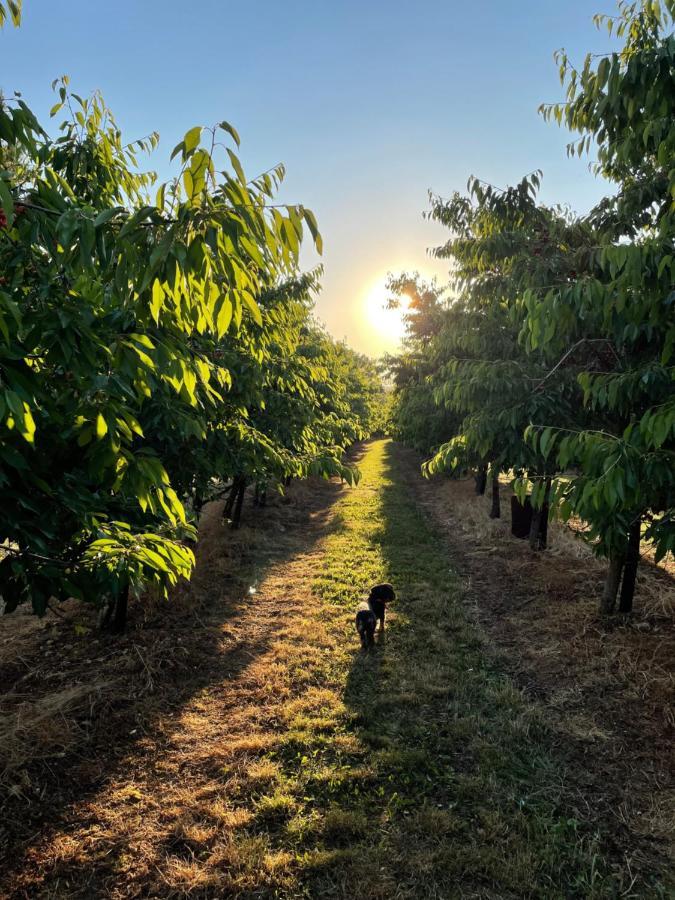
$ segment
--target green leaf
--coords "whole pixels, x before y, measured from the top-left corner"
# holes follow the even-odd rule
[[[154,350],[155,346],[151,339],[147,335],[143,334],[134,333],[130,333],[128,336],[129,339],[133,340],[142,346],[146,347],[147,349]]]
[[[98,214],[93,223],[94,227],[98,228],[110,221],[114,217],[124,210],[118,207],[115,207],[110,209],[105,210]]]
[[[36,427],[31,411],[28,405],[24,403],[23,406],[23,410],[22,421],[20,425],[20,432],[25,440],[29,443],[34,443],[34,438]]]
[[[156,324],[159,324],[159,318],[163,305],[165,293],[163,288],[158,279],[155,279],[152,286],[150,308],[151,314]]]
[[[222,337],[227,331],[232,320],[233,308],[232,303],[227,295],[222,295],[216,303],[216,325],[218,337]]]
[[[202,126],[195,126],[186,133],[183,140],[183,156],[186,160],[198,146],[201,138],[202,130]]]
[[[238,147],[240,146],[240,138],[238,133],[234,127],[229,123],[225,121],[221,121],[218,127],[227,132],[233,139]]]
[[[555,440],[555,435],[553,431],[550,427],[546,427],[541,435],[540,442],[540,452],[544,459],[547,459],[549,454],[550,449]]]
[[[185,146],[184,141],[180,141],[174,148],[170,156],[170,162],[180,153],[185,153]]]
[[[4,213],[7,223],[7,227],[11,229],[14,219],[14,203],[12,194],[9,186],[0,176],[0,205]]]
[[[107,434],[108,430],[108,426],[106,421],[102,414],[98,412],[96,420],[96,426],[95,430],[97,439],[100,440]]]
[[[242,167],[240,162],[238,158],[230,148],[227,148],[227,152],[233,167],[236,173],[241,184],[245,186],[247,184],[245,175]]]
[[[262,315],[259,307],[254,298],[245,290],[241,295],[241,296],[244,303],[251,313],[257,325],[262,326],[263,322]]]
[[[303,208],[303,215],[313,239],[318,253],[322,255],[323,249],[323,243],[321,235],[319,231],[315,216],[311,210]]]

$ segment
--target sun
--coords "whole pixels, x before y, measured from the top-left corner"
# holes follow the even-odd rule
[[[387,308],[387,299],[392,295],[386,290],[384,277],[369,287],[365,295],[363,303],[363,310],[366,328],[375,332],[373,343],[379,344],[383,350],[392,350],[396,348],[405,334],[405,325],[402,319],[406,309],[400,307],[393,309]]]

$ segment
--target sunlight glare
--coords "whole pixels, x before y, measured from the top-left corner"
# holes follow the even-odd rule
[[[405,326],[403,320],[405,309],[401,307],[394,309],[388,309],[386,305],[387,300],[390,295],[385,286],[385,282],[383,278],[373,284],[365,294],[363,309],[366,326],[376,331],[380,342],[387,351],[396,349],[405,332]]]

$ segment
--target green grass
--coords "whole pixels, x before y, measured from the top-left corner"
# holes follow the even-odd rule
[[[541,716],[499,671],[462,604],[459,584],[450,567],[446,547],[417,507],[394,444],[373,442],[361,464],[362,482],[340,499],[333,531],[325,540],[313,590],[320,604],[311,632],[320,634],[324,651],[309,667],[299,647],[295,673],[305,686],[287,712],[287,725],[269,756],[279,767],[280,779],[269,794],[256,799],[256,823],[242,837],[264,836],[267,853],[283,854],[283,867],[251,896],[361,898],[365,900],[403,898],[504,897],[585,898],[663,896],[657,886],[630,889],[630,878],[604,860],[601,837],[588,827],[566,793],[566,766]],[[358,648],[353,626],[353,609],[372,582],[391,580],[399,595],[388,624],[386,642],[365,653]]]

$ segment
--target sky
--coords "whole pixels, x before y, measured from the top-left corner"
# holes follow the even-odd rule
[[[288,174],[279,199],[306,205],[315,212],[324,241],[324,277],[315,312],[333,335],[372,357],[395,349],[402,332],[400,313],[384,311],[386,273],[417,270],[424,276],[447,280],[447,265],[430,257],[428,249],[447,239],[442,227],[423,219],[430,190],[443,196],[465,189],[470,174],[503,187],[535,169],[543,169],[542,202],[566,204],[583,213],[612,188],[588,172],[588,161],[565,156],[568,134],[537,115],[538,104],[563,99],[553,52],[564,46],[573,60],[582,62],[586,52],[607,52],[609,39],[591,23],[594,12],[615,12],[613,0],[341,0],[190,0],[61,0],[24,0],[24,24],[0,31],[0,88],[6,95],[17,89],[44,123],[53,102],[51,80],[68,73],[72,89],[81,94],[100,89],[129,140],[157,129],[162,141],[149,166],[168,178],[170,151],[190,127],[229,120],[242,136],[240,159],[251,176],[283,161]],[[309,268],[320,260],[307,249],[302,263]]]

